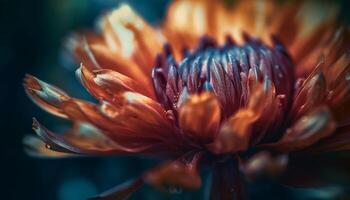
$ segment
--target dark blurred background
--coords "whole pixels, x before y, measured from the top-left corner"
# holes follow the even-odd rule
[[[77,97],[90,98],[75,78],[74,72],[75,64],[65,57],[65,53],[62,49],[64,40],[72,31],[87,28],[92,28],[97,17],[126,1],[118,0],[20,0],[16,1],[2,0],[0,8],[0,17],[1,27],[0,31],[1,101],[1,150],[2,156],[0,160],[1,178],[1,190],[0,199],[53,200],[81,200],[110,188],[140,174],[145,169],[151,166],[153,162],[142,158],[115,157],[109,158],[83,158],[54,160],[56,159],[37,159],[29,157],[23,152],[22,139],[25,134],[33,134],[31,128],[31,117],[36,116],[43,124],[58,131],[64,123],[46,113],[31,103],[23,91],[22,80],[26,73],[33,74],[62,88]],[[253,199],[330,200],[334,198],[343,191],[336,187],[329,187],[318,190],[311,190],[291,189],[272,183],[257,183],[248,187]],[[169,0],[131,0],[127,2],[142,16],[153,25],[159,23],[164,16]],[[150,187],[145,187],[131,199],[203,199],[207,184],[205,184],[202,190],[191,194],[185,193],[171,195],[157,191]],[[349,23],[349,13],[345,11],[350,7],[349,0],[339,1],[343,11],[341,18]],[[209,179],[204,171],[204,180]]]

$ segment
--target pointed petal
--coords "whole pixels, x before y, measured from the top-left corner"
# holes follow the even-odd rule
[[[149,98],[138,93],[128,92],[122,93],[118,98],[115,105],[108,104],[107,102],[103,102],[99,105],[95,105],[91,103],[82,100],[70,98],[62,92],[54,87],[47,84],[33,77],[29,76],[26,80],[26,88],[33,99],[41,106],[45,109],[57,115],[71,119],[73,121],[79,121],[89,123],[102,130],[104,134],[118,142],[125,142],[132,145],[128,147],[136,148],[134,144],[140,148],[148,148],[161,145],[169,145],[169,150],[165,152],[171,152],[172,148],[179,149],[176,144],[177,136],[169,120],[165,111],[160,104]],[[146,147],[144,143],[136,142],[137,138],[139,141],[142,137],[145,141]]]
[[[186,134],[190,134],[194,137],[196,137],[203,142],[210,142],[215,135],[218,128],[220,122],[221,114],[220,105],[214,94],[207,92],[208,93],[203,93],[196,95],[189,96],[188,100],[183,103],[180,108],[179,113],[179,122],[180,128],[186,132]]]
[[[342,126],[350,124],[350,118],[348,114],[350,108],[349,104],[350,96],[350,52],[346,52],[336,60],[334,64],[325,69],[327,87],[329,91],[326,102],[330,107],[333,111],[334,115],[340,126]]]
[[[315,74],[311,74],[304,82],[294,100],[293,103],[291,114],[292,115],[291,120],[294,121],[299,118],[312,109],[316,107],[321,105],[324,101],[326,96],[326,82],[323,74],[322,73],[319,73]]]
[[[73,157],[77,156],[75,154],[59,152],[55,151],[49,149],[47,145],[39,138],[35,136],[29,135],[28,135],[23,138],[24,151],[30,156],[41,158],[64,158]]]
[[[123,147],[133,149],[138,149],[146,154],[151,152],[157,155],[178,154],[182,152],[182,145],[181,138],[174,128],[167,114],[160,104],[147,97],[138,93],[128,92],[124,92],[120,97],[117,102],[118,105],[113,105],[102,101],[100,105],[95,105],[82,101],[77,100],[66,102],[63,109],[70,119],[89,123],[102,130],[105,135]]]
[[[122,55],[117,52],[113,52],[99,36],[90,36],[92,35],[80,36],[78,35],[71,39],[71,45],[74,53],[77,58],[77,60],[84,64],[87,68],[92,69],[110,69],[116,71],[133,79],[137,80],[146,86],[151,88],[150,80],[148,74],[145,74],[138,65],[131,60],[122,56]]]
[[[66,93],[56,87],[55,87],[44,82],[30,75],[26,75],[25,79],[24,80],[24,87],[27,94],[31,99],[32,101],[42,108],[48,112],[57,116],[63,117],[65,118],[67,117],[64,113],[60,108],[63,102],[69,100],[70,98]]]
[[[126,91],[138,92],[147,96],[153,97],[152,91],[149,91],[148,88],[134,80],[122,74],[112,70],[104,69],[92,70],[86,67],[82,64],[80,68],[78,69],[76,73],[79,78],[83,84],[89,91],[93,95],[98,99],[102,98],[110,102],[114,101],[115,97]]]
[[[65,153],[79,154],[86,155],[104,155],[120,153],[126,153],[128,149],[122,149],[113,143],[102,135],[95,132],[90,134],[94,135],[87,135],[87,132],[76,133],[78,130],[73,130],[69,131],[72,133],[67,133],[63,135],[59,135],[52,132],[47,129],[43,126],[35,119],[33,119],[33,128],[37,134],[46,145],[45,145],[49,150]]]
[[[235,99],[236,95],[235,93],[235,89],[233,83],[226,72],[225,72],[223,64],[219,63],[218,61],[213,59],[211,64],[210,71],[210,77],[211,77],[210,81],[214,92],[219,99],[221,103],[222,107],[229,109],[225,111],[224,114],[229,115],[233,114],[231,113],[235,111],[236,111],[239,105],[239,99]]]

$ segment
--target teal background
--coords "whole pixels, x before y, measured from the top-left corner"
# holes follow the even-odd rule
[[[60,130],[68,126],[65,122],[51,116],[38,108],[26,97],[21,84],[25,73],[33,74],[62,88],[74,96],[87,99],[92,99],[78,82],[75,77],[74,70],[77,66],[72,60],[68,59],[62,45],[66,37],[74,30],[92,28],[97,17],[124,2],[128,2],[136,11],[152,24],[160,23],[164,15],[169,1],[155,0],[132,0],[128,1],[108,0],[20,0],[16,1],[2,0],[0,8],[1,36],[0,50],[1,82],[0,86],[1,98],[1,151],[2,155],[0,159],[1,179],[1,194],[0,199],[53,200],[81,200],[101,192],[141,174],[145,170],[155,165],[157,161],[136,157],[81,158],[60,160],[48,159],[37,159],[29,157],[23,152],[21,140],[25,134],[33,134],[31,127],[31,117],[36,116],[42,123],[55,130]],[[326,188],[308,190],[287,188],[272,182],[266,182],[248,184],[247,190],[251,193],[251,199],[258,199],[321,200],[340,199],[340,195],[348,192],[334,185]],[[204,169],[203,174],[204,185],[202,189],[196,192],[190,193],[171,194],[159,191],[147,186],[135,194],[131,199],[149,200],[166,199],[203,199],[208,192],[210,173]],[[345,8],[350,8],[349,1],[339,1],[343,11],[340,18],[349,24],[349,14]],[[342,195],[346,200],[350,198]]]

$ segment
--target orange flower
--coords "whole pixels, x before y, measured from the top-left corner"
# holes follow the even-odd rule
[[[278,4],[272,1],[239,1],[231,8],[218,1],[182,0],[171,3],[165,23],[160,27],[151,27],[129,7],[125,5],[106,15],[100,22],[101,33],[84,33],[75,35],[68,43],[81,65],[76,74],[82,83],[93,96],[100,100],[99,105],[71,97],[59,89],[28,75],[25,79],[25,90],[33,101],[52,114],[75,122],[72,130],[63,135],[51,132],[34,119],[33,127],[41,141],[37,137],[29,136],[24,140],[31,153],[49,156],[92,155],[144,155],[169,160],[163,164],[145,173],[138,179],[115,191],[100,195],[97,199],[124,199],[146,182],[158,187],[179,186],[189,190],[201,187],[201,179],[198,173],[201,167],[208,166],[213,168],[213,180],[210,199],[244,199],[240,173],[251,179],[262,175],[277,176],[293,175],[293,180],[282,179],[285,183],[308,185],[309,180],[296,181],[297,171],[292,171],[295,161],[320,158],[326,152],[350,150],[349,116],[350,106],[350,79],[349,30],[336,23],[337,10],[333,3],[323,7],[314,2],[302,2]]]

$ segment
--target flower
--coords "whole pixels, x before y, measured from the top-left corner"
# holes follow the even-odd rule
[[[79,33],[72,37],[67,44],[81,63],[77,76],[88,91],[100,101],[96,104],[74,98],[57,88],[29,75],[24,80],[25,89],[29,97],[42,108],[54,115],[73,121],[74,127],[63,135],[51,132],[34,119],[33,127],[38,137],[31,136],[25,137],[25,143],[32,154],[58,157],[76,155],[144,155],[168,160],[159,166],[146,172],[139,178],[113,191],[100,195],[96,199],[123,199],[146,183],[160,187],[179,186],[186,189],[198,189],[202,183],[199,171],[204,165],[213,169],[212,185],[210,199],[241,199],[245,197],[241,175],[253,179],[263,176],[278,177],[283,183],[297,186],[322,183],[321,176],[312,176],[316,169],[306,176],[300,173],[304,163],[321,161],[325,152],[345,151],[350,150],[349,120],[350,80],[349,30],[336,22],[337,8],[332,3],[326,7],[314,8],[321,5],[314,2],[304,2],[279,4],[272,1],[238,1],[232,9],[219,2],[209,1],[174,1],[170,6],[166,20],[161,27],[151,27],[126,4],[106,15],[100,22],[100,32]]]

